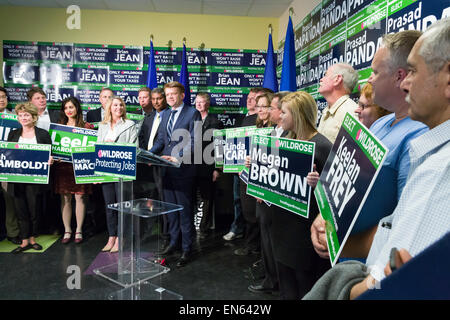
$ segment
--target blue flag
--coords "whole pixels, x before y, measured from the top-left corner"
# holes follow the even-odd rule
[[[155,55],[153,47],[153,43],[151,40],[150,45],[150,51],[148,63],[147,83],[147,87],[151,89],[158,87],[156,70],[155,59]]]
[[[294,37],[293,26],[292,21],[290,16],[289,21],[286,33],[284,49],[282,69],[280,85],[280,91],[297,91],[296,82],[296,67],[295,50]]]
[[[276,72],[276,59],[274,54],[272,40],[272,36],[270,32],[269,36],[267,53],[266,58],[266,63],[264,75],[263,87],[266,88],[273,90],[274,92],[278,92],[278,84]]]
[[[187,68],[187,59],[186,48],[185,44],[183,44],[182,63],[179,81],[184,86],[185,90],[184,104],[190,106],[191,104],[191,99],[189,81],[189,76]]]

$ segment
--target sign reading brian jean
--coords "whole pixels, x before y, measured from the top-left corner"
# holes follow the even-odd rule
[[[328,157],[316,188],[315,193],[319,209],[326,223],[326,233],[331,263],[335,264],[365,201],[386,157],[388,150],[370,131],[351,115],[347,113],[345,117],[335,143]]]
[[[124,144],[108,143],[103,142],[95,144],[95,149],[97,157],[95,161],[95,174],[114,176],[125,179],[136,180],[136,155],[137,149],[135,144],[131,143]]]
[[[93,146],[97,140],[97,131],[95,130],[88,129],[52,123],[50,125],[49,132],[52,139],[52,154],[55,159],[60,159],[67,162],[72,162],[71,151],[71,147],[84,147]]]
[[[0,181],[7,182],[29,183],[40,184],[48,184],[49,168],[50,167],[48,162],[50,157],[51,145],[41,144],[27,144],[12,142],[0,142]]]
[[[279,138],[271,136],[254,135],[251,139],[251,146],[250,150],[251,158],[251,163],[248,180],[247,190],[247,194],[254,196],[261,199],[306,218],[309,216],[309,202],[311,189],[307,182],[307,174],[312,171],[313,167],[315,143],[284,138]]]

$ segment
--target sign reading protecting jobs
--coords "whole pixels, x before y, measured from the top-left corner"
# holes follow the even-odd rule
[[[49,170],[50,166],[48,162],[49,160],[51,149],[51,145],[43,144],[27,144],[12,142],[0,142],[0,181],[5,182],[27,183],[42,184],[48,184]]]
[[[314,191],[320,212],[326,223],[326,234],[331,263],[334,266],[351,231],[355,222],[386,157],[388,150],[368,129],[347,112],[341,128],[320,176],[318,183]]]
[[[17,120],[17,115],[13,114],[9,114],[3,113],[4,114],[0,114],[0,141],[7,141],[8,136],[11,130],[13,130],[21,127],[20,123]]]
[[[302,141],[285,138],[279,138],[271,136],[253,135],[251,139],[251,163],[248,180],[247,193],[305,218],[309,218],[309,203],[311,188],[307,183],[307,174],[313,170],[314,153],[315,147],[315,142]]]
[[[101,142],[103,143],[96,143],[95,146],[96,157],[95,162],[95,174],[114,176],[120,178],[131,180],[136,180],[136,159],[137,149],[136,144],[130,143],[125,143],[121,144]]]
[[[250,145],[250,137],[255,134],[265,135],[269,134],[273,131],[273,127],[267,128],[257,128],[254,126],[247,127],[243,127],[237,128],[225,129],[225,143],[223,147],[224,162],[223,163],[223,173],[238,173],[245,169],[245,158],[249,155]]]
[[[118,177],[102,175],[95,174],[95,164],[97,156],[96,155],[95,146],[89,146],[85,147],[75,147],[71,148],[72,154],[72,160],[75,180],[76,184],[83,184],[105,182],[116,182],[120,179]]]
[[[95,130],[88,129],[57,124],[50,124],[49,133],[51,137],[52,141],[52,154],[55,159],[60,159],[66,162],[72,162],[71,151],[71,147],[82,147],[93,146],[97,140],[97,131]]]

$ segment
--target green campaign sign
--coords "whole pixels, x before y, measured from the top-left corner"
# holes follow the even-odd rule
[[[40,184],[48,184],[49,170],[50,166],[48,162],[50,157],[51,145],[43,144],[28,144],[13,142],[0,142],[0,181],[5,182],[27,183]]]
[[[225,173],[239,173],[244,169],[245,165],[245,159],[248,154],[249,156],[250,144],[250,137],[255,134],[265,135],[270,134],[273,130],[273,128],[256,128],[256,126],[251,126],[247,127],[243,127],[237,128],[225,129],[225,143],[223,149],[224,156],[223,171]]]
[[[95,174],[95,162],[97,157],[95,149],[95,146],[89,146],[87,147],[75,147],[71,148],[72,161],[73,165],[74,173],[76,184],[100,183],[109,182],[119,182],[119,177],[108,175]]]
[[[363,125],[354,117],[347,113],[342,124],[341,128],[323,169],[318,183],[314,191],[320,212],[326,223],[326,233],[331,263],[335,264],[363,206],[365,201],[387,155],[388,149]]]
[[[97,140],[97,131],[95,130],[82,128],[63,125],[51,123],[50,126],[49,132],[52,139],[52,154],[55,159],[60,159],[67,162],[72,162],[71,153],[71,147],[85,147],[94,145]]]
[[[224,148],[225,140],[225,135],[226,129],[217,129],[213,131],[214,147],[214,153],[215,167],[218,168],[222,168],[224,163],[223,146]]]
[[[308,218],[309,214],[309,202],[311,189],[306,180],[308,173],[312,171],[313,167],[315,144],[314,142],[303,141],[284,138],[278,138],[273,136],[253,135],[251,139],[250,156],[251,154],[251,164],[248,176],[247,194],[254,196],[303,217]]]

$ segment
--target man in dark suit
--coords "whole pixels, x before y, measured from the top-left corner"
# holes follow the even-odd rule
[[[112,90],[108,88],[103,88],[100,92],[99,96],[99,100],[101,105],[101,107],[93,110],[88,111],[86,115],[86,121],[92,124],[95,123],[101,122],[103,119],[106,106],[108,100],[112,98],[113,94]]]
[[[202,208],[202,216],[200,224],[200,228],[199,237],[204,239],[212,226],[212,217],[214,204],[215,183],[221,172],[215,168],[214,162],[213,149],[211,148],[213,141],[213,135],[212,133],[214,129],[223,129],[224,127],[223,123],[214,116],[209,114],[210,98],[207,93],[198,92],[196,98],[195,103],[196,109],[200,112],[202,120],[202,156],[202,164],[198,165],[196,184],[196,188],[200,195],[200,201],[203,203]],[[209,153],[206,155],[204,150],[210,146]]]
[[[183,210],[178,212],[168,214],[170,241],[169,245],[160,253],[164,255],[169,254],[174,252],[180,238],[182,243],[182,254],[177,264],[178,267],[186,265],[190,258],[194,226],[193,223],[193,189],[196,173],[196,168],[193,162],[195,140],[202,137],[194,137],[194,129],[196,125],[201,125],[201,117],[199,112],[194,108],[187,106],[183,103],[184,95],[184,86],[178,82],[169,82],[164,87],[167,102],[171,107],[170,112],[165,113],[161,121],[158,131],[158,136],[150,152],[163,155],[165,159],[175,162],[181,162],[180,168],[175,168],[169,167],[165,168],[163,175],[163,197],[166,202],[178,204],[183,206]]]
[[[139,113],[145,116],[150,114],[153,110],[151,93],[153,93],[151,89],[147,87],[143,87],[139,89],[138,93],[138,97],[139,103],[142,109]]]
[[[47,98],[45,92],[41,88],[37,87],[32,87],[27,93],[27,97],[29,102],[36,106],[38,110],[38,114],[39,118],[36,126],[43,129],[47,131],[49,130],[50,123],[57,123],[59,119],[59,110],[48,110],[47,105]]]
[[[146,114],[143,123],[139,132],[139,147],[145,150],[150,150],[155,142],[157,137],[160,123],[163,116],[166,112],[170,112],[165,97],[163,88],[156,88],[151,91],[152,106],[152,111]],[[139,187],[136,191],[140,194],[135,197],[143,197],[143,196],[158,200],[162,199],[162,182],[161,180],[158,166],[149,166],[145,164],[138,163],[137,180]]]

